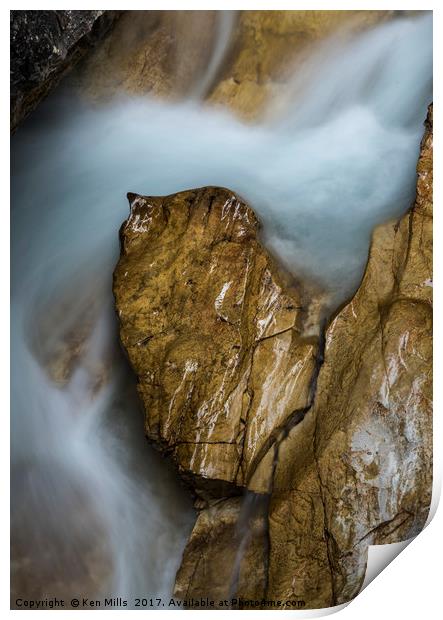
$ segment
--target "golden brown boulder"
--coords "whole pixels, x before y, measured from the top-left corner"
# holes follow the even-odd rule
[[[278,433],[294,413],[308,405],[316,350],[315,340],[301,336],[302,308],[301,290],[282,273],[257,239],[259,224],[254,212],[231,191],[219,188],[204,188],[161,198],[130,195],[131,213],[121,230],[121,257],[115,272],[114,290],[121,327],[121,339],[139,380],[139,391],[145,407],[147,436],[174,459],[182,473],[200,488],[228,483],[240,486],[246,485]],[[262,490],[267,491],[267,480],[261,480]]]

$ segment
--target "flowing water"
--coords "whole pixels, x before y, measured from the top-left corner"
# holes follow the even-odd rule
[[[405,212],[414,197],[416,163],[427,105],[432,99],[432,16],[395,19],[345,41],[330,40],[316,48],[259,125],[244,125],[229,115],[203,106],[197,98],[208,90],[228,44],[233,18],[226,14],[220,24],[219,35],[205,73],[187,101],[174,104],[139,98],[121,98],[92,108],[68,92],[52,96],[12,139],[12,475],[13,563],[16,591],[41,595],[86,593],[114,596],[168,596],[194,516],[190,498],[166,463],[145,443],[133,378],[119,349],[111,289],[112,272],[118,257],[118,229],[127,214],[126,191],[159,196],[202,185],[222,185],[236,191],[252,204],[263,222],[267,243],[292,271],[311,278],[326,289],[334,306],[346,299],[358,285],[364,268],[373,225]]]

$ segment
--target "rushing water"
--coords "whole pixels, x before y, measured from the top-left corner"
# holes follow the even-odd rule
[[[292,271],[310,276],[327,289],[335,305],[344,300],[357,286],[365,264],[370,233],[375,224],[406,211],[414,195],[416,161],[427,106],[432,97],[432,17],[397,18],[343,43],[331,40],[317,48],[260,125],[245,125],[225,114],[203,107],[195,98],[208,90],[228,41],[232,17],[225,17],[207,70],[189,100],[175,104],[125,97],[98,107],[90,107],[67,94],[52,97],[12,138],[12,505],[16,589],[34,587],[41,595],[52,586],[64,593],[79,589],[117,596],[168,595],[193,518],[190,500],[164,462],[144,444],[141,417],[130,374],[118,348],[111,290],[112,271],[118,256],[118,228],[128,213],[126,191],[158,196],[201,185],[223,185],[240,193],[260,213],[268,243]],[[53,382],[47,369],[54,357],[63,365],[64,342],[71,342],[68,353],[78,360],[73,370],[65,369],[62,383]],[[84,330],[85,342],[72,343],[72,333]],[[41,572],[42,591],[31,578],[32,571]]]

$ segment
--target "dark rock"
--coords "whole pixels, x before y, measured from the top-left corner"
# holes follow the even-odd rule
[[[12,10],[10,14],[10,75],[11,97],[11,130],[14,131],[20,123],[52,89],[72,66],[108,32],[120,12],[112,11],[46,11],[40,10],[18,11]]]

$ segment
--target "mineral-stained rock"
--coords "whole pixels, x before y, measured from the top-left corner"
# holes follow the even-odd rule
[[[199,488],[206,487],[205,482],[246,486],[273,441],[294,412],[309,405],[316,350],[315,339],[304,339],[301,334],[302,294],[277,267],[257,238],[259,224],[252,210],[232,192],[218,188],[205,188],[161,198],[130,195],[131,213],[121,230],[121,257],[115,272],[114,290],[121,327],[121,339],[139,379],[139,391],[146,409],[146,433],[165,453],[170,453],[184,475],[191,477]],[[267,490],[266,480],[260,480],[261,485]]]
[[[303,601],[307,608],[327,607],[347,601],[357,594],[364,578],[368,545],[402,541],[419,533],[426,520],[430,504],[432,475],[431,352],[432,216],[432,106],[421,147],[415,205],[401,220],[380,226],[374,233],[365,275],[357,294],[332,318],[320,343],[307,342],[301,333],[301,296],[289,286],[257,239],[257,221],[252,211],[228,190],[206,188],[157,199],[130,195],[131,214],[121,231],[122,255],[115,273],[115,290],[122,340],[137,374],[146,413],[146,434],[171,456],[199,494],[199,515],[177,575],[175,595],[184,598],[206,596],[213,598],[239,597],[271,601]],[[243,485],[249,488],[243,500],[235,495]],[[209,485],[210,479],[227,484]]]
[[[110,11],[77,11],[73,10],[51,11],[36,10],[22,11],[12,10],[10,16],[11,38],[11,129],[15,129],[22,119],[27,116],[58,82],[64,73],[76,63],[83,54],[102,38],[115,19],[118,12]]]

